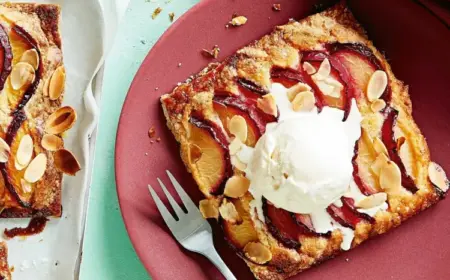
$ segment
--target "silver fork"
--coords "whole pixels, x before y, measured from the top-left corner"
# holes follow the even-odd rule
[[[235,280],[236,278],[218,254],[214,247],[212,236],[212,230],[209,224],[202,216],[197,207],[170,172],[166,171],[170,180],[187,210],[187,213],[184,212],[168,191],[165,186],[159,178],[157,179],[167,198],[178,218],[178,222],[171,214],[162,202],[152,187],[148,185],[150,193],[157,207],[165,222],[178,242],[186,249],[203,255],[209,259],[221,272],[227,280]]]

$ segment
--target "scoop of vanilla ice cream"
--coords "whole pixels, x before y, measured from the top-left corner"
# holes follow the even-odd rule
[[[250,190],[255,197],[263,196],[276,206],[291,212],[308,214],[318,209],[324,209],[343,195],[348,189],[352,176],[352,161],[354,145],[360,136],[360,123],[362,119],[355,102],[353,101],[349,117],[343,122],[344,111],[326,106],[321,113],[310,113],[300,114],[293,118],[289,118],[278,123],[269,124],[264,135],[260,138],[254,150],[253,156],[246,171],[246,175],[251,181]]]

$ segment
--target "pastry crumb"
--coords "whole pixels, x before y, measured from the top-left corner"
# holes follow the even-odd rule
[[[155,128],[152,126],[149,130],[148,132],[149,138],[154,138],[154,137],[156,133]]]
[[[174,12],[171,12],[167,15],[169,15],[169,18],[172,23],[174,21],[175,13]]]
[[[273,4],[272,9],[275,11],[281,11],[281,4]]]
[[[157,140],[155,141],[160,142],[161,140],[161,138],[159,137],[155,139]]]
[[[218,45],[215,45],[211,51],[204,49],[202,50],[202,54],[205,56],[212,58],[217,58],[220,52],[220,47],[219,49]]]
[[[181,61],[180,64],[179,62],[177,66],[179,67],[183,66],[182,65]]]
[[[234,26],[240,26],[246,24],[246,23],[248,19],[244,16],[239,16],[235,15],[237,16],[233,16],[232,20],[228,23]]]
[[[152,17],[153,20],[161,13],[162,9],[161,7],[157,7],[153,12],[151,17]]]

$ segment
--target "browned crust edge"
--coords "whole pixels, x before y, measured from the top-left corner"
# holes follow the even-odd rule
[[[9,280],[11,279],[11,275],[10,270],[8,264],[7,257],[8,259],[8,253],[7,246],[5,242],[0,242],[0,280]]]

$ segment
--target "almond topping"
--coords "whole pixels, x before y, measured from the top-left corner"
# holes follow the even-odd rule
[[[233,203],[229,201],[226,199],[224,199],[220,207],[219,208],[219,212],[222,218],[228,222],[232,224],[238,224],[242,223],[242,219],[236,209]]]
[[[232,134],[240,139],[243,143],[245,142],[247,138],[247,134],[248,130],[246,121],[245,121],[244,117],[237,115],[236,115],[232,117],[228,123],[228,128],[231,134]]]
[[[54,163],[57,169],[58,169],[64,173],[73,176],[81,169],[79,162],[71,152],[65,149],[60,149],[54,153]]]
[[[298,83],[291,87],[287,90],[287,96],[290,102],[292,102],[297,94],[301,92],[308,91],[312,90],[311,89],[311,87],[307,84],[299,82],[300,83]]]
[[[246,257],[247,257],[251,260],[259,264],[263,264],[271,260],[272,258],[272,254],[270,250],[265,246],[262,244],[258,242],[248,242],[244,248],[244,252]]]
[[[50,80],[49,87],[49,96],[51,100],[55,100],[59,98],[64,90],[65,82],[65,71],[64,66],[59,66],[55,71],[52,76]]]
[[[274,96],[271,94],[267,94],[257,100],[257,107],[263,111],[265,113],[276,117],[278,114],[278,112]]]
[[[387,194],[383,192],[379,193],[376,193],[372,195],[368,196],[356,203],[356,207],[365,209],[369,209],[380,205],[386,201],[387,199]]]
[[[387,76],[385,72],[381,70],[376,70],[371,76],[367,86],[367,97],[370,102],[374,101],[380,98],[385,90],[387,86],[388,81]]]
[[[239,159],[237,156],[231,156],[231,162],[234,167],[241,171],[245,171],[245,170],[247,167],[247,165],[240,160]]]
[[[32,138],[28,133],[21,138],[18,149],[16,155],[16,159],[19,164],[23,166],[27,166],[31,160],[33,153],[33,140]]]
[[[303,70],[306,71],[307,74],[311,75],[315,73],[316,71],[316,69],[308,62],[304,62],[303,65]]]
[[[49,97],[49,90],[50,78],[46,80],[45,81],[43,87],[43,95],[47,97],[48,95]]]
[[[370,167],[372,172],[376,175],[379,176],[380,174],[381,168],[386,165],[389,161],[389,160],[385,154],[384,153],[380,153],[377,157],[375,161],[372,163]]]
[[[373,146],[375,150],[378,154],[383,153],[387,155],[388,155],[388,153],[387,149],[381,139],[377,137],[374,137],[373,142]]]
[[[23,192],[27,194],[32,192],[32,187],[30,183],[25,180],[21,178],[20,183],[21,181],[21,187]]]
[[[237,16],[233,18],[229,23],[234,26],[239,26],[243,25],[247,22],[247,18],[244,16]]]
[[[20,62],[24,62],[29,64],[35,69],[33,70],[37,70],[39,66],[39,57],[38,53],[36,49],[29,49],[23,53],[20,59]]]
[[[60,108],[49,116],[46,123],[45,130],[50,134],[56,135],[61,133],[69,129],[74,125],[77,118],[76,112],[73,108],[69,106],[64,107]]]
[[[11,85],[14,90],[18,90],[28,86],[34,81],[35,77],[35,71],[32,65],[29,64],[25,62],[18,62],[13,68],[10,75],[10,79]]]
[[[19,171],[24,169],[28,166],[26,165],[22,165],[19,163],[18,162],[16,157],[14,164],[15,162],[15,166],[16,170],[17,170]]]
[[[449,189],[449,185],[450,183],[447,177],[445,172],[441,166],[436,163],[432,162],[430,162],[428,169],[428,176],[430,180],[434,185],[440,189],[445,192]]]
[[[377,99],[371,103],[370,107],[373,112],[379,112],[385,108],[386,106],[386,102],[384,100],[380,99]]]
[[[248,190],[250,185],[250,181],[245,177],[243,176],[235,175],[233,176],[227,180],[224,191],[224,195],[225,195],[232,198],[238,198],[243,196]]]
[[[381,188],[389,192],[398,192],[401,188],[401,172],[399,168],[394,162],[390,161],[389,161],[381,168],[380,173],[380,184]]]
[[[25,169],[24,178],[25,180],[30,183],[34,183],[40,180],[44,174],[46,169],[47,163],[47,158],[45,154],[44,153],[40,153],[34,158],[28,166],[26,170]]]
[[[0,138],[0,162],[4,163],[8,161],[9,156],[10,152],[10,148],[8,144],[7,144],[3,138]]]
[[[314,73],[314,77],[318,80],[322,80],[325,79],[330,76],[331,70],[331,66],[328,59],[326,57],[322,62],[319,68],[315,74]]]
[[[47,135],[44,135],[41,141],[41,146],[45,149],[49,151],[55,151],[63,147],[64,143],[63,144],[63,139],[55,135],[49,134],[45,134]]]
[[[217,220],[219,216],[219,213],[218,208],[216,204],[213,200],[208,199],[204,199],[199,202],[199,209],[202,215],[205,219],[211,218],[215,218]]]
[[[243,143],[238,139],[240,138],[235,137],[231,142],[229,146],[229,149],[230,155],[236,155],[242,148]]]
[[[301,111],[306,112],[311,111],[315,106],[315,102],[316,102],[314,94],[310,91],[305,91],[297,94],[292,102],[292,107],[294,111],[299,112]]]

